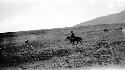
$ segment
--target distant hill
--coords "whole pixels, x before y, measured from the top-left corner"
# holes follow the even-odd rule
[[[85,22],[83,22],[79,24],[75,25],[75,27],[80,26],[94,25],[101,24],[118,24],[125,23],[125,10],[119,13],[113,14],[112,14],[105,16],[99,17]]]

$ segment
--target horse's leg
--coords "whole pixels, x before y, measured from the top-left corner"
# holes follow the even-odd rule
[[[78,46],[79,41],[75,41],[78,43],[76,43]]]
[[[71,39],[71,44],[75,45],[74,44],[74,40],[72,39]]]
[[[72,38],[70,41],[70,44],[73,44]]]
[[[73,44],[72,43],[71,39],[69,44]]]
[[[79,40],[80,44],[82,44],[82,39]]]
[[[72,44],[75,45],[75,41],[72,41]]]
[[[76,37],[76,45],[78,45],[79,41],[78,37]]]
[[[77,45],[77,43],[78,42],[74,41],[74,44]]]
[[[75,45],[77,45],[78,44],[76,36],[74,39]]]
[[[73,41],[74,45],[76,45],[76,41],[75,40]]]
[[[82,38],[79,38],[79,41],[81,45],[82,43]]]
[[[80,41],[80,44],[82,44],[82,41]]]
[[[75,45],[77,45],[77,40],[73,41],[75,42]]]

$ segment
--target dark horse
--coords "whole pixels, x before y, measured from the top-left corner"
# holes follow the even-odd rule
[[[74,44],[74,46],[76,42],[76,44],[81,43],[82,45],[82,38],[77,36],[73,37],[68,36],[67,35],[66,40],[69,40],[71,42],[68,44]]]

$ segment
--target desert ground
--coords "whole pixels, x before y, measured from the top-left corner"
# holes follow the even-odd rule
[[[75,69],[82,70],[97,70],[101,69],[101,70],[109,68],[124,70],[125,58],[125,33],[124,33],[118,28],[121,27],[125,27],[125,24],[101,24],[99,25],[82,26],[76,27],[61,28],[53,29],[42,30],[26,31],[15,32],[1,33],[0,36],[0,69],[3,70],[70,70],[68,69],[77,70]],[[67,36],[70,36],[70,31],[74,31],[75,36],[81,37],[82,39],[82,45],[81,43],[75,44],[70,44],[66,39]],[[106,29],[107,29],[107,31],[103,30]]]

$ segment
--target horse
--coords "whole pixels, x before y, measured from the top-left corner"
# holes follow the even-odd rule
[[[66,39],[67,42],[69,39],[70,43],[68,44],[74,44],[74,39],[73,39],[69,36],[67,36]]]
[[[77,36],[73,37],[68,36],[67,35],[66,40],[69,40],[71,42],[68,44],[74,44],[74,46],[76,42],[76,44],[81,43],[82,45],[82,38]]]

